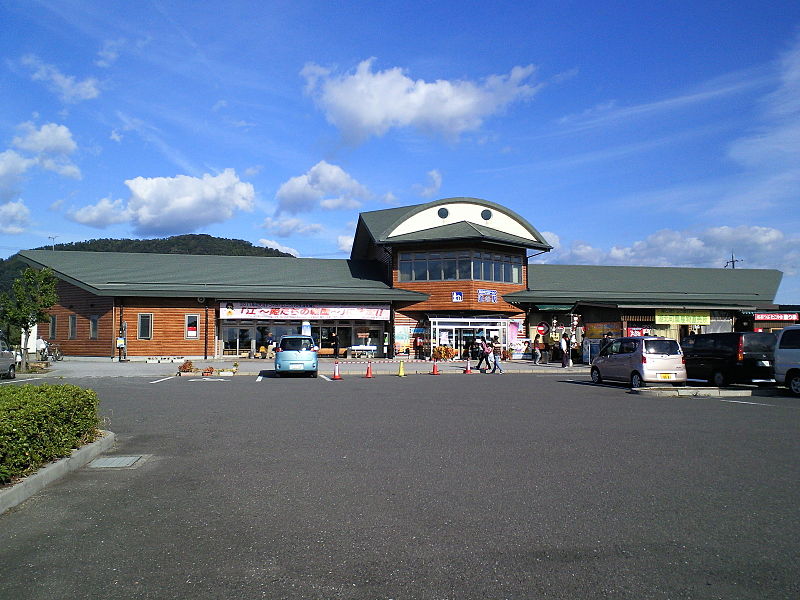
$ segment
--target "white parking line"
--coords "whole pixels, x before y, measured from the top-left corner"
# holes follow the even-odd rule
[[[149,382],[150,384],[154,384],[169,380],[170,379],[174,378],[176,376],[170,376],[168,377],[154,381]]]
[[[735,403],[753,405],[772,407],[776,406],[775,405],[763,403],[752,402],[733,400],[729,400],[721,399],[720,401],[722,402]]]
[[[263,378],[261,375],[258,375],[256,380],[257,382],[261,382]]]
[[[325,375],[321,374],[318,374],[319,377],[325,379],[325,380],[330,382],[331,380],[330,378]]]

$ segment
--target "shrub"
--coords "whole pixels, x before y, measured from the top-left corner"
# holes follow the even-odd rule
[[[456,357],[457,353],[457,349],[447,346],[438,346],[433,349],[432,358],[438,361],[445,360],[450,360]]]
[[[13,478],[29,475],[48,462],[70,455],[72,450],[96,439],[98,434],[98,398],[94,391],[71,385],[5,386],[0,388],[0,484],[9,482]]]

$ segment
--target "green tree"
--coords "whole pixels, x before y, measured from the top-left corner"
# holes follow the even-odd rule
[[[28,367],[27,349],[31,330],[33,326],[49,317],[49,310],[58,300],[56,289],[56,278],[50,270],[46,269],[38,270],[31,268],[26,268],[17,279],[13,280],[11,294],[3,292],[0,296],[0,310],[3,314],[5,321],[20,328],[22,335],[22,370],[26,371]]]

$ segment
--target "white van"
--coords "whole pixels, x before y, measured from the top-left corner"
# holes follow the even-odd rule
[[[0,375],[11,379],[15,378],[16,370],[16,358],[15,353],[8,345],[4,339],[0,338]]]
[[[784,328],[777,333],[777,340],[774,353],[774,362],[775,380],[778,385],[785,385],[793,395],[800,396],[800,324]]]

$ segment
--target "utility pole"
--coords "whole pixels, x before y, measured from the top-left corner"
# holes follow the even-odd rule
[[[725,264],[724,268],[728,268],[729,264],[733,270],[736,268],[736,263],[739,262],[744,262],[744,260],[742,259],[736,259],[733,252],[731,254],[731,259],[725,263]]]
[[[51,240],[51,250],[54,251],[54,242],[57,237],[60,237],[56,235],[52,235],[54,236],[47,236],[49,237],[47,238]]]

